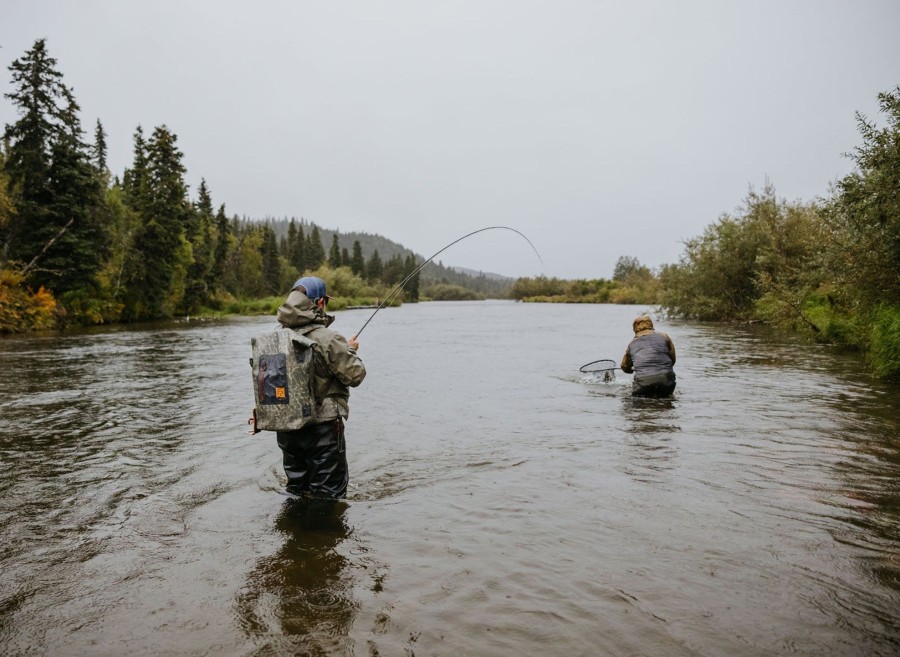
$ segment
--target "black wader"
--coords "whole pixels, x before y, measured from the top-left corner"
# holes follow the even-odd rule
[[[636,375],[633,379],[633,384],[632,395],[639,397],[667,397],[672,394],[676,386],[676,378],[674,372],[664,372],[664,373],[649,375],[640,377]]]
[[[286,432],[277,432],[277,442],[283,454],[283,466],[288,479],[286,489],[290,493],[299,495],[308,494],[314,497],[337,499],[345,498],[349,480],[349,473],[346,456],[343,421],[339,418],[336,420],[310,425],[299,430]]]

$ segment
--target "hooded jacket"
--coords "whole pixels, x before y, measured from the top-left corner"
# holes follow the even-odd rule
[[[628,346],[621,363],[621,370],[626,373],[634,373],[636,378],[672,372],[676,357],[674,345],[668,335],[654,330],[651,318],[647,316],[641,316],[634,320],[633,325],[635,336]]]
[[[313,389],[317,401],[316,416],[322,422],[349,417],[349,387],[357,387],[363,380],[367,372],[362,361],[343,336],[327,327],[334,321],[334,317],[327,314],[317,306],[302,291],[294,290],[278,310],[277,320],[283,327],[292,329],[316,342],[315,352],[317,356]]]

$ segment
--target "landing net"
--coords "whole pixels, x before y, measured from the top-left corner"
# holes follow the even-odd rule
[[[589,375],[590,379],[601,382],[611,382],[615,380],[614,370],[616,369],[616,361],[609,359],[601,359],[586,364],[580,367],[579,371],[585,374]]]

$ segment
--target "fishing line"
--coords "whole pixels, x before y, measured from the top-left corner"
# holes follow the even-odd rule
[[[513,228],[505,226],[489,226],[471,232],[449,243],[426,260],[403,279],[378,306],[362,327],[355,335],[358,337],[377,313],[381,309],[397,296],[403,288],[416,274],[436,257],[444,251],[459,242],[474,235],[485,231],[499,229],[508,230],[516,233],[526,240],[534,251],[546,273],[546,267],[539,253],[527,236]]]

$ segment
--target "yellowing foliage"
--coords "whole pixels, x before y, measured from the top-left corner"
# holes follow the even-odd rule
[[[55,324],[55,315],[57,303],[53,295],[42,287],[35,292],[23,285],[23,279],[20,273],[12,270],[0,270],[0,333],[16,333],[30,330],[52,328]]]

